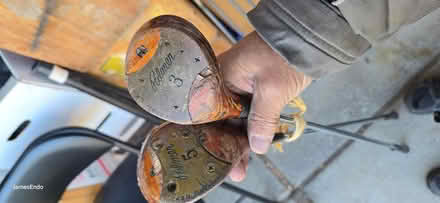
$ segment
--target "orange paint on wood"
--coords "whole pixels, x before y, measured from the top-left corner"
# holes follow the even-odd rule
[[[142,171],[143,175],[142,173],[140,183],[141,190],[146,198],[147,198],[148,202],[155,203],[160,202],[161,189],[162,187],[159,175],[153,176],[150,175],[151,171],[150,171],[153,167],[153,162],[151,158],[151,154],[145,153],[141,156],[143,156],[144,171]]]
[[[127,60],[125,60],[129,62],[126,67],[127,67],[126,72],[128,74],[135,72],[143,68],[149,62],[156,52],[158,48],[160,41],[160,28],[150,29],[147,31],[141,28],[138,32],[133,39],[134,44],[131,46],[135,46],[130,49],[130,53],[127,53]],[[142,47],[146,49],[145,55],[141,57],[136,53],[138,47]],[[148,25],[144,27],[147,29]]]

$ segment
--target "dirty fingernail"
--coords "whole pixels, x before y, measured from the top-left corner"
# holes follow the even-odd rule
[[[240,181],[244,180],[246,174],[243,170],[239,164],[238,166],[234,167],[229,174],[229,178],[230,177],[232,181],[237,182],[242,182]]]
[[[250,146],[252,150],[253,151],[258,154],[262,154],[266,153],[271,145],[272,139],[271,137],[265,136],[251,136],[250,141]]]

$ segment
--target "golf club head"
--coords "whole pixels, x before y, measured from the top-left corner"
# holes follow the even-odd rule
[[[243,150],[249,149],[247,137],[242,135],[246,135],[242,128],[226,124],[224,120],[208,124],[196,125],[181,125],[170,123],[165,123],[151,131],[142,147],[137,169],[138,183],[143,194],[150,203],[174,203],[195,202],[224,181],[233,167],[239,162],[244,152]]]
[[[164,15],[155,18],[144,24],[133,37],[127,52],[125,69],[128,82],[128,90],[135,101],[146,111],[170,122],[182,124],[200,124],[228,118],[239,117],[243,109],[240,98],[229,91],[224,85],[215,54],[206,39],[194,25],[182,18],[176,16]]]

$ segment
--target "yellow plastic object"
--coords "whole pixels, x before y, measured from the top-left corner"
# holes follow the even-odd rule
[[[280,152],[284,152],[283,146],[282,143],[277,142],[279,143],[275,143],[274,142],[273,147]]]
[[[287,142],[291,142],[295,140],[300,137],[303,133],[305,129],[306,126],[306,122],[303,115],[307,111],[307,107],[303,100],[299,97],[297,97],[288,104],[290,106],[293,108],[297,108],[299,111],[294,113],[290,115],[295,121],[295,131],[289,135],[288,136]]]
[[[300,137],[303,133],[306,127],[306,122],[303,115],[307,111],[307,107],[303,100],[299,97],[297,97],[287,104],[291,107],[298,109],[298,112],[296,112],[290,115],[295,121],[295,131],[289,134],[287,134],[287,139],[284,141],[289,142],[290,142],[294,141]],[[279,131],[286,133],[288,132],[288,124],[282,123],[280,125]],[[272,145],[274,146],[274,148],[281,152],[284,152],[283,148],[282,143],[276,143]]]
[[[121,76],[122,78],[125,76],[124,69],[124,58],[121,56],[113,56],[109,58],[105,61],[105,62],[101,67],[101,71],[102,71],[107,74],[113,75],[115,74]]]

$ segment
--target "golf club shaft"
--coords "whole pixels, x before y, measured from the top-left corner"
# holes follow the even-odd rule
[[[312,122],[307,122],[307,124],[308,128],[317,131],[334,135],[358,141],[366,142],[382,146],[386,146],[392,150],[397,150],[402,152],[407,153],[407,146],[399,145],[400,144],[391,143],[380,140],[375,139],[363,136],[350,132],[319,124]],[[280,118],[281,122],[291,123],[295,122],[291,118],[282,115]]]

